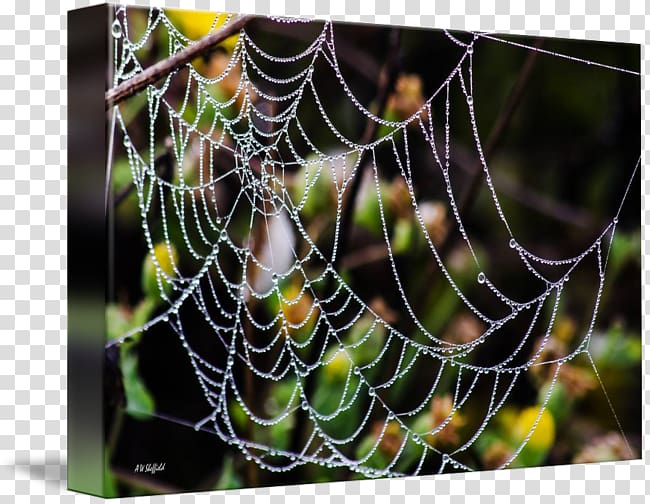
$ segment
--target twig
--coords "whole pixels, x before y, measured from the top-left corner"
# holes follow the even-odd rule
[[[539,53],[536,51],[532,51],[528,55],[521,70],[503,109],[497,118],[497,120],[488,138],[485,148],[483,150],[486,161],[490,159],[501,141],[506,130],[523,96],[526,87],[532,75],[532,72]],[[481,161],[478,160],[468,189],[461,199],[459,206],[459,211],[461,218],[470,209],[476,199],[481,180],[483,167]],[[539,38],[533,46],[537,49],[541,48],[543,41]]]
[[[499,115],[483,150],[485,162],[489,161],[500,142],[523,96],[526,87],[531,78],[533,69],[539,53],[533,50],[527,57],[503,108]],[[471,208],[477,197],[483,172],[483,163],[479,159],[471,172],[469,186],[461,198],[458,207],[459,217],[463,218]],[[444,261],[450,250],[453,242],[451,238],[452,234],[448,233],[438,249],[439,256]],[[420,313],[425,305],[429,301],[429,297],[424,292],[420,292],[416,313]],[[535,44],[535,48],[540,48],[544,42],[538,39]],[[428,281],[424,286],[429,292],[431,285]],[[435,272],[436,263],[429,263]]]
[[[219,30],[200,39],[196,43],[169,57],[147,68],[147,69],[106,92],[105,97],[106,110],[123,100],[137,93],[150,84],[178,69],[198,56],[204,53],[213,46],[218,44],[237,32],[256,16],[250,15],[244,15],[237,18]]]

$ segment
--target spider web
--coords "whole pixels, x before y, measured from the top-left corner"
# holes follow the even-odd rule
[[[534,433],[564,364],[583,354],[592,362],[589,348],[603,290],[609,252],[621,208],[639,164],[622,190],[620,207],[589,246],[573,258],[553,259],[540,256],[520,245],[498,198],[484,151],[475,113],[472,76],[474,43],[481,38],[512,43],[478,32],[466,43],[447,33],[448,42],[460,51],[456,64],[430,97],[407,120],[391,121],[375,116],[352,91],[339,67],[333,25],[327,21],[312,42],[292,55],[274,55],[262,49],[245,29],[241,30],[227,63],[217,77],[204,77],[192,63],[145,89],[149,131],[144,142],[132,137],[129,124],[118,107],[114,109],[137,193],[143,235],[156,269],[156,279],[166,308],[146,323],[123,335],[117,342],[162,323],[174,330],[193,368],[210,413],[203,419],[184,418],[198,429],[208,430],[266,470],[280,472],[307,464],[346,468],[366,476],[396,476],[448,470],[474,470],[468,453],[509,400],[514,387],[534,368],[545,368],[551,380],[535,421],[517,448],[499,467],[510,466]],[[428,329],[407,289],[403,265],[396,256],[383,193],[382,169],[375,156],[379,149],[393,151],[392,171],[407,193],[410,216],[447,285],[483,326],[479,334],[468,341],[452,341]],[[522,263],[520,282],[536,286],[529,298],[516,298],[490,277],[462,217],[450,158],[454,143],[450,127],[452,112],[468,120],[481,173],[513,259]],[[385,311],[361,297],[335,265],[339,261],[342,213],[353,181],[357,176],[376,196],[375,212],[389,270],[408,324],[394,324]],[[454,225],[476,269],[473,285],[461,284],[432,233],[417,188],[424,181],[416,173],[411,145],[414,138],[428,146],[431,175],[442,182]],[[112,32],[115,39],[114,86],[144,71],[139,58],[160,30],[167,31],[169,56],[194,43],[179,31],[162,9],[149,10],[146,30],[138,40],[130,40],[126,7],[118,7]],[[557,358],[544,359],[564,292],[577,268],[589,268],[596,284],[588,325],[572,349]],[[337,85],[354,113],[381,125],[381,136],[363,145],[343,134],[321,90]],[[330,241],[317,244],[304,209],[322,192],[326,183],[337,201]],[[338,397],[336,408],[324,409],[308,383],[336,367],[341,377],[327,393]],[[443,450],[437,440],[466,410],[481,417],[464,437]],[[264,432],[284,428],[290,433],[301,416],[308,426],[297,446],[273,446]],[[452,401],[433,427],[423,430],[415,419],[448,391]],[[164,135],[178,172],[174,178],[161,176],[155,162]],[[172,261],[171,270],[162,266],[153,248],[162,240],[171,258],[180,250],[193,261]],[[482,349],[502,339],[515,342],[503,358],[486,359]],[[484,310],[473,291],[497,299],[501,311]],[[184,329],[190,316],[205,320],[199,335]],[[229,79],[235,83],[229,96],[215,94],[215,86]],[[314,123],[332,136],[326,148],[319,145]],[[280,386],[286,392],[267,409],[271,388]],[[451,93],[464,95],[464,108],[451,110]],[[375,457],[389,439],[397,440],[388,457]],[[362,455],[356,448],[370,432],[375,436]],[[256,429],[242,428],[235,415],[243,415]],[[579,63],[599,64],[551,52]],[[534,335],[543,335],[532,353]],[[257,383],[256,394],[250,395],[250,382]],[[279,25],[298,21],[275,18]],[[404,407],[403,394],[413,395]],[[629,70],[601,65],[616,72]]]

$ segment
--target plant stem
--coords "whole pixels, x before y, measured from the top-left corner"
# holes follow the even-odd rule
[[[216,45],[242,29],[250,20],[254,19],[254,15],[242,15],[220,29],[202,38],[192,45],[173,55],[147,68],[147,69],[106,92],[105,97],[105,104],[107,110],[125,99],[143,90],[147,85],[151,84],[175,71]]]

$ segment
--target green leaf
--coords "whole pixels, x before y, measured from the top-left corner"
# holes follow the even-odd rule
[[[107,331],[106,333],[107,339],[117,339],[127,332],[131,327],[131,317],[119,304],[108,304],[106,308],[106,325]]]
[[[121,366],[124,388],[127,401],[126,411],[135,418],[142,420],[150,419],[155,410],[155,404],[152,396],[146,387],[141,378],[138,371],[138,357],[133,344],[123,344],[121,350]]]
[[[382,223],[380,215],[379,200],[375,185],[374,176],[371,176],[368,184],[361,183],[360,192],[357,198],[356,206],[354,210],[353,221],[356,225],[361,227],[378,237],[382,237]],[[385,181],[379,180],[379,196],[381,200],[386,225],[390,227],[392,219],[392,213],[388,204],[388,199],[390,195],[390,188]]]
[[[394,227],[393,235],[391,240],[392,246],[392,250],[394,254],[399,254],[407,252],[410,250],[413,242],[414,232],[414,227],[412,221],[409,219],[399,218]]]
[[[216,490],[220,490],[237,489],[242,487],[243,483],[235,470],[232,456],[226,456],[224,459],[220,477],[214,488]]]
[[[153,253],[149,252],[145,257],[142,268],[142,277],[141,281],[144,294],[160,301],[161,294],[158,279],[166,296],[170,294],[172,285],[165,277],[174,277],[174,268],[178,262],[178,254],[173,244],[169,243],[161,242],[155,245]],[[154,262],[153,254],[157,261]]]

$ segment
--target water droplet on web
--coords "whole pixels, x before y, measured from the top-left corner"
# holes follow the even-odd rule
[[[615,224],[619,223],[618,222],[618,217],[614,217],[613,222]]]
[[[511,238],[509,244],[510,248],[516,248],[517,244],[516,240],[513,238]]]
[[[125,136],[123,140],[123,144],[126,148],[130,148],[131,146],[131,142],[129,137],[127,136]]]
[[[360,369],[357,367],[356,366],[353,370],[353,373],[358,376],[359,374],[360,376]]]
[[[470,105],[474,104],[473,103],[473,97],[470,95],[468,95],[467,98],[467,103]]]
[[[122,29],[120,23],[118,19],[117,20],[116,18],[112,24],[111,32],[114,38],[118,39],[122,37]]]
[[[301,404],[301,407],[303,410],[307,410],[309,407],[309,405],[307,401],[305,400],[303,400]]]
[[[480,284],[484,284],[486,280],[486,277],[484,273],[480,271],[477,277],[477,282]]]
[[[474,47],[473,45],[469,45],[467,49],[467,53],[471,55],[471,53],[472,55],[474,51]]]
[[[376,392],[375,393],[375,389],[373,387],[369,387],[368,392],[369,396],[374,397]]]
[[[223,241],[227,240],[228,236],[227,232],[224,228],[220,233],[220,239]]]
[[[227,360],[227,364],[229,368],[230,367],[234,364],[234,358],[231,356],[229,356]]]

